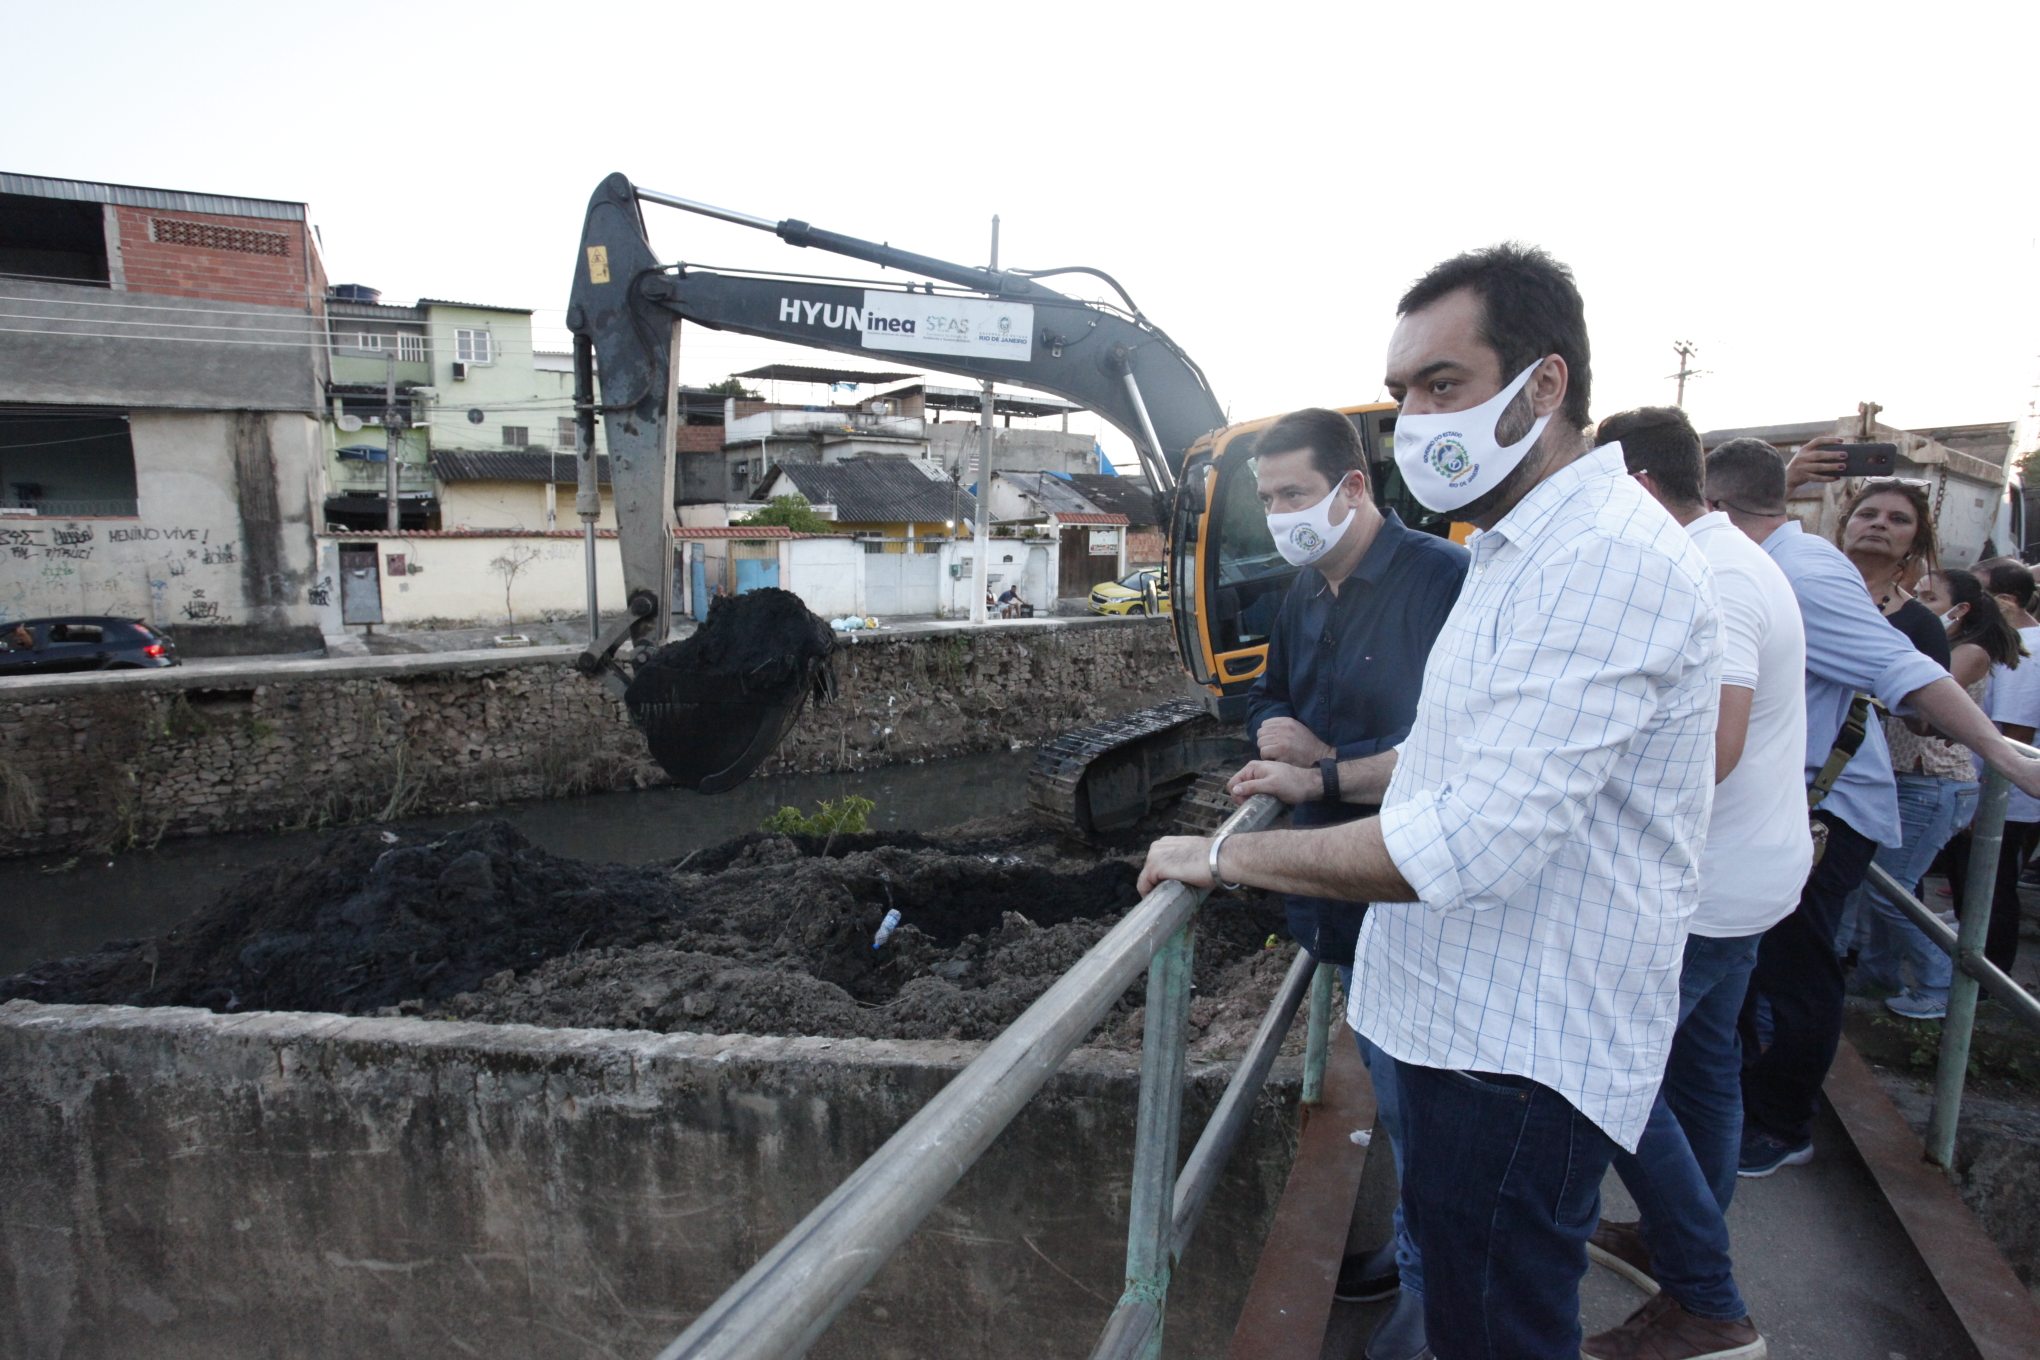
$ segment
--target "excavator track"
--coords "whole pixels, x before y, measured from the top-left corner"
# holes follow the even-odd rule
[[[1212,718],[1201,701],[1192,699],[1161,704],[1063,734],[1039,749],[1028,779],[1028,801],[1040,818],[1073,835],[1085,838],[1130,829],[1155,809],[1184,792],[1207,769],[1238,761],[1245,747],[1240,729]]]

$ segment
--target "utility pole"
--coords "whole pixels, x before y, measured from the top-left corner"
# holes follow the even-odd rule
[[[1698,376],[1698,371],[1691,368],[1690,360],[1697,355],[1697,347],[1693,342],[1681,340],[1674,343],[1674,349],[1680,360],[1680,366],[1675,376],[1677,383],[1675,406],[1682,408],[1686,384],[1689,377]]]
[[[995,399],[992,380],[986,378],[982,383],[981,416],[977,479],[971,618],[972,624],[983,624],[987,618],[986,602],[989,547],[989,505]],[[997,274],[1000,218],[995,214],[992,220],[990,270]]]
[[[396,352],[394,345],[386,355],[386,388],[383,418],[386,440],[386,526],[388,533],[398,533],[400,526],[399,499],[399,463],[404,417],[397,407],[395,383]]]

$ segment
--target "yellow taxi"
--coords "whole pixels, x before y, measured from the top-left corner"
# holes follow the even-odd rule
[[[1141,616],[1153,611],[1165,614],[1172,612],[1166,569],[1159,567],[1138,569],[1117,581],[1104,582],[1094,587],[1089,596],[1090,609],[1095,614]]]

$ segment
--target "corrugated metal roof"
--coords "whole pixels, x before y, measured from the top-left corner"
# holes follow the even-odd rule
[[[795,464],[778,466],[756,493],[762,500],[786,492],[779,487],[787,484],[812,504],[834,504],[839,522],[874,523],[943,522],[953,517],[974,519],[977,513],[975,498],[946,479],[933,477],[915,460],[882,457],[870,459],[853,459],[830,465]]]
[[[879,384],[912,378],[919,375],[907,372],[854,370],[804,365],[774,363],[735,374],[735,378],[802,382],[822,384],[844,383],[859,384],[869,383]]]
[[[354,302],[328,297],[326,307],[328,315],[334,317],[395,320],[423,324],[425,318],[419,308],[388,304]]]
[[[562,451],[556,455],[547,452],[479,450],[475,451],[434,449],[430,455],[434,476],[442,482],[466,482],[497,481],[567,484],[577,480],[576,457],[571,451]],[[598,481],[605,486],[610,483],[610,464],[607,455],[597,455]]]
[[[154,188],[41,177],[0,172],[0,192],[56,200],[98,203],[275,220],[304,221],[307,207],[301,203],[204,194]]]
[[[533,309],[510,307],[446,299],[421,297],[417,302],[417,307],[421,309],[433,306],[453,307],[484,311],[490,311],[530,315]]]
[[[1158,500],[1144,477],[1124,477],[1092,473],[1070,474],[1069,482],[1098,510],[1124,515],[1129,522],[1139,524],[1159,524],[1163,515]]]

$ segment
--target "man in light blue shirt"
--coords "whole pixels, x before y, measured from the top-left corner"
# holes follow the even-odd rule
[[[1871,720],[1861,745],[1812,815],[1827,828],[1826,850],[1812,870],[1794,912],[1765,933],[1743,1011],[1745,1123],[1739,1174],[1759,1177],[1812,1159],[1811,1123],[1820,1089],[1839,1043],[1845,980],[1832,944],[1845,898],[1863,879],[1878,846],[1902,842],[1894,771],[1880,724]],[[1900,716],[1919,715],[1954,741],[1968,746],[2022,789],[2040,788],[2040,762],[2019,754],[1943,668],[1920,653],[1876,608],[1858,571],[1834,545],[1804,531],[1787,513],[1784,458],[1762,440],[1736,438],[1714,449],[1707,461],[1705,495],[1709,508],[1722,510],[1782,568],[1800,605],[1806,640],[1807,745],[1804,770],[1810,786],[1836,744],[1854,694],[1866,693]],[[1769,1045],[1759,1046],[1759,1012],[1768,1013]]]

